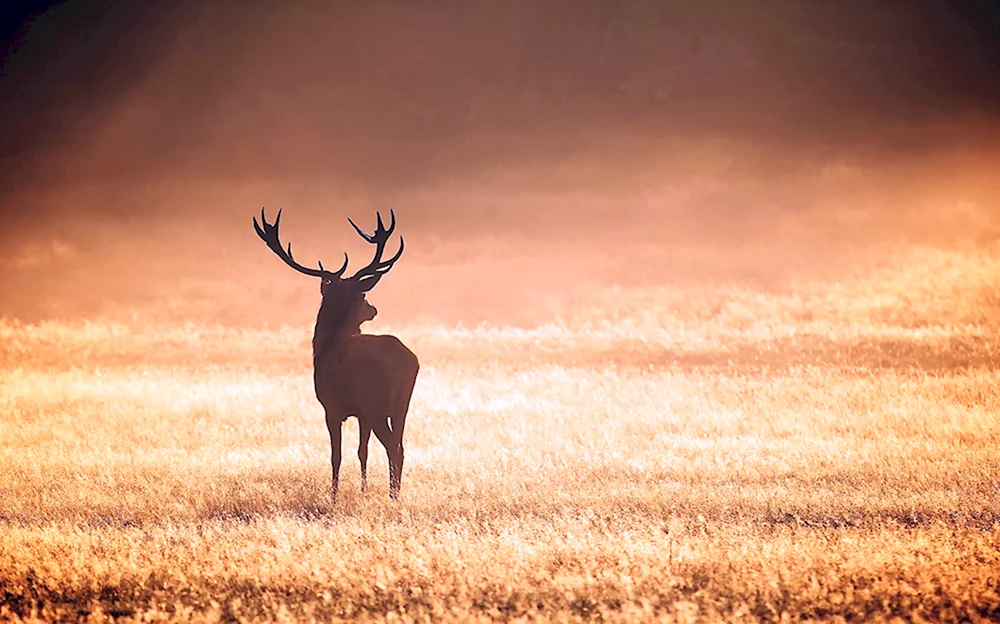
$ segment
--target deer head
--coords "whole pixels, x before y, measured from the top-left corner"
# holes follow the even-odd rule
[[[390,259],[382,260],[386,244],[396,225],[394,211],[390,211],[390,223],[387,229],[378,211],[375,231],[370,234],[361,229],[349,217],[348,222],[364,240],[376,246],[373,260],[349,277],[342,277],[347,268],[349,259],[345,251],[343,265],[336,271],[327,271],[320,260],[316,269],[302,266],[293,257],[291,243],[285,249],[279,239],[280,209],[273,223],[268,223],[262,207],[260,224],[255,216],[253,222],[256,233],[281,260],[300,273],[321,279],[320,290],[323,300],[321,310],[329,310],[337,325],[347,328],[354,328],[365,322],[375,318],[378,310],[366,300],[365,296],[393,266],[404,250],[404,241],[401,236],[398,250]]]

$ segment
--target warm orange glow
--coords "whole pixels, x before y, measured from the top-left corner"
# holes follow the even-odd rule
[[[780,2],[766,12],[736,3],[553,2],[541,3],[309,3],[281,8],[219,4],[158,14],[120,6],[93,16],[83,4],[63,3],[18,33],[0,79],[3,126],[0,245],[0,618],[294,619],[605,619],[995,619],[1000,613],[1000,501],[996,415],[1000,406],[1000,122],[989,54],[998,47],[968,15],[975,3],[948,10]],[[387,501],[387,458],[372,444],[368,498],[359,493],[356,420],[346,423],[339,500],[330,501],[330,443],[312,385],[311,337],[320,298],[319,280],[292,271],[267,250],[250,225],[262,206],[283,212],[282,234],[303,266],[338,265],[346,250],[352,273],[373,256],[345,219],[371,228],[376,210],[394,209],[407,248],[399,261],[368,295],[379,314],[364,330],[398,335],[422,365],[406,426],[406,469],[400,501]]]

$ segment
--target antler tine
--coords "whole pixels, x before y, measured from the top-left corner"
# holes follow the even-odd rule
[[[380,260],[376,263],[374,260],[364,269],[358,271],[357,275],[364,273],[367,274],[380,274],[387,273],[393,265],[401,256],[405,246],[405,240],[400,236],[400,245],[397,251],[392,257],[387,260]],[[365,269],[371,269],[369,271],[365,271]],[[361,275],[363,278],[365,275]]]
[[[350,224],[359,235],[365,240],[370,243],[374,243],[375,241],[374,234],[368,234],[353,222],[353,220],[348,216],[348,220]]]
[[[404,238],[401,236],[399,237],[400,243],[399,248],[395,254],[389,259],[384,261],[380,260],[378,264],[375,268],[376,270],[380,270],[385,266],[387,271],[401,256],[404,248],[405,243]]]
[[[378,227],[384,232],[386,237],[390,236],[393,232],[396,225],[396,221],[394,213],[394,209],[390,208],[390,224],[388,229],[385,229],[382,220],[381,215],[379,211],[377,211],[377,217]]]
[[[388,229],[385,228],[380,214],[377,210],[377,225],[375,231],[371,234],[369,234],[354,223],[352,219],[348,216],[348,221],[359,235],[368,242],[374,244],[381,236],[387,240],[394,230],[396,222],[393,209],[390,209],[391,221]]]
[[[344,254],[344,261],[342,265],[338,270],[333,272],[329,272],[332,276],[336,277],[340,277],[346,270],[349,262],[347,251]],[[319,262],[320,269],[325,271],[322,266],[322,262]]]
[[[331,272],[326,270],[323,266],[321,261],[318,261],[318,263],[320,270],[330,274],[331,276],[335,277],[339,277],[344,273],[347,268],[348,264],[348,255],[345,251],[344,256],[344,261],[341,267],[337,271]]]
[[[319,268],[315,269],[304,267],[295,260],[292,251],[292,246],[290,241],[287,245],[287,249],[282,246],[279,235],[280,219],[283,210],[279,209],[273,223],[267,223],[264,207],[261,208],[261,221],[259,225],[255,216],[253,222],[256,233],[275,254],[290,267],[304,274],[316,277],[339,277],[347,269],[348,259],[346,252],[343,266],[337,272],[330,272],[324,269],[322,263],[318,262]]]

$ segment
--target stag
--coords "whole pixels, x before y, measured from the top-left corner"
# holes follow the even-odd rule
[[[279,239],[280,209],[272,223],[268,222],[262,207],[260,224],[254,217],[255,232],[281,260],[300,273],[321,279],[320,290],[322,299],[316,321],[313,340],[314,385],[317,398],[323,407],[331,442],[332,486],[333,498],[337,496],[341,458],[341,435],[343,422],[352,415],[358,419],[360,434],[358,453],[361,468],[362,492],[367,490],[368,441],[372,432],[385,448],[389,464],[389,492],[392,499],[398,498],[404,459],[403,436],[406,418],[419,367],[417,357],[395,336],[361,334],[360,325],[375,318],[378,310],[366,300],[366,295],[392,267],[402,254],[405,242],[400,236],[398,250],[390,259],[382,260],[386,244],[395,228],[395,217],[392,211],[390,225],[386,228],[378,212],[376,229],[370,235],[348,218],[349,223],[364,240],[375,245],[374,259],[349,277],[342,277],[348,267],[348,257],[345,252],[343,265],[336,271],[327,271],[319,261],[316,269],[303,266],[294,259],[290,242],[285,249]]]

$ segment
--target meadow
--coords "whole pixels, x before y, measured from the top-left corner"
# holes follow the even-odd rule
[[[0,324],[0,620],[395,621],[748,621],[825,620],[996,621],[1000,611],[1000,243],[980,240],[961,244],[888,244],[835,272],[765,285],[735,279],[596,287],[575,292],[570,304],[531,324],[461,324],[417,320],[374,327],[398,335],[420,356],[422,366],[406,430],[407,457],[400,500],[389,501],[385,455],[372,441],[368,496],[361,496],[354,420],[346,426],[340,498],[329,500],[329,439],[311,385],[310,328],[304,324],[247,327],[108,319]]]

